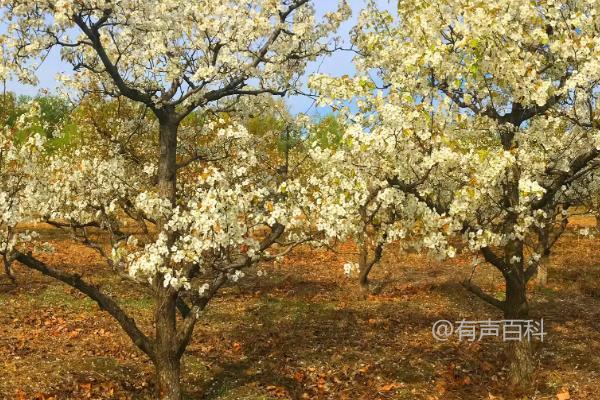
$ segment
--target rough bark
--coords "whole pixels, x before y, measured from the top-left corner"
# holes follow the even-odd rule
[[[534,371],[533,354],[530,341],[525,338],[519,341],[512,341],[508,342],[507,355],[509,363],[509,378],[513,386],[520,391],[526,391],[531,387]],[[513,274],[506,277],[506,293],[505,310],[504,315],[506,319],[515,320],[525,320],[529,319],[529,307],[526,294],[527,283],[524,274]],[[522,267],[513,269],[513,272],[524,270]]]
[[[368,264],[368,245],[365,234],[359,239],[359,262],[358,260],[359,268],[359,284],[363,292],[368,292],[369,288],[368,274],[369,274],[371,268]]]
[[[535,369],[533,359],[533,353],[531,343],[527,340],[509,342],[507,352],[510,358],[509,369],[509,375],[511,383],[516,390],[520,392],[527,392],[531,388],[533,381],[533,376]]]
[[[180,362],[181,354],[178,353],[177,338],[176,311],[177,293],[172,290],[165,289],[156,294],[155,314],[156,356],[155,366],[156,370],[156,386],[159,399],[164,400],[180,400],[182,396],[182,390],[180,380]]]
[[[518,276],[510,276],[506,278],[506,288],[505,315],[506,319],[527,319],[529,315],[529,308],[526,296],[526,282]]]
[[[5,258],[3,261],[5,274],[7,275],[10,280],[14,283],[16,283],[16,278],[12,269],[11,262],[10,262]]]
[[[176,204],[176,199],[177,165],[176,161],[177,149],[177,133],[179,123],[176,116],[166,112],[166,115],[160,117],[159,138],[160,152],[158,166],[158,187],[159,193],[163,198],[168,199],[173,206]]]
[[[156,370],[158,398],[162,400],[180,400],[182,397],[182,390],[180,380],[181,369],[180,368],[180,359],[166,358],[160,358],[155,365]]]
[[[547,286],[548,274],[548,267],[549,257],[545,256],[540,260],[540,262],[538,267],[537,276],[537,280],[536,280],[538,285],[543,287]]]
[[[362,238],[359,242],[359,284],[361,288],[365,293],[370,291],[370,282],[368,278],[370,272],[375,264],[379,262],[382,256],[383,252],[383,245],[381,244],[376,245],[371,259],[369,259],[369,247],[366,238]]]
[[[547,263],[549,262],[550,248],[550,240],[549,236],[548,227],[552,226],[550,220],[545,227],[540,229],[540,231],[538,235],[539,239],[539,250],[542,254],[537,267],[537,277],[536,281],[539,286],[547,286]]]
[[[524,263],[524,244],[522,240],[515,238],[508,240],[503,250],[504,262],[504,267],[502,271],[505,281],[506,287],[504,307],[504,313],[505,319],[514,320],[525,320],[529,318],[529,306],[527,300],[527,278]],[[533,353],[529,342],[521,337],[521,340],[508,343],[507,355],[509,366],[509,378],[516,389],[526,391],[531,385],[534,370],[533,363]],[[519,203],[519,188],[520,170],[514,165],[508,176],[508,181],[505,187],[504,206],[505,210],[513,210]],[[514,211],[510,211],[504,227],[504,232],[507,237],[511,237],[518,222],[518,216]],[[514,131],[502,139],[511,139],[503,142],[505,148],[509,147],[512,141]]]
[[[155,322],[155,340],[156,358],[155,362],[156,376],[156,386],[158,398],[162,400],[179,400],[183,397],[180,379],[180,361],[182,353],[179,349],[177,330],[177,321],[176,317],[178,296],[177,291],[170,287],[164,287],[162,274],[158,274],[154,282],[156,291],[154,316]],[[161,198],[169,200],[171,206],[176,207],[177,189],[177,166],[176,162],[178,121],[174,110],[166,110],[159,118],[160,123],[159,136],[160,153],[158,163],[158,190]],[[167,231],[167,246],[171,247],[176,238],[174,234]],[[159,231],[164,231],[165,220],[159,220],[158,225]]]

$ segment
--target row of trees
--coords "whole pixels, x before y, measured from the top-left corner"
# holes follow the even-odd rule
[[[590,178],[598,166],[599,138],[597,114],[598,78],[598,52],[597,2],[508,2],[489,4],[450,1],[431,3],[401,1],[399,19],[372,6],[363,13],[352,38],[361,55],[355,59],[359,73],[355,78],[338,80],[323,76],[313,76],[313,85],[325,93],[324,102],[354,101],[361,110],[358,119],[350,106],[346,112],[357,132],[370,131],[375,171],[377,190],[397,192],[442,217],[452,217],[451,229],[462,236],[468,249],[481,253],[487,264],[499,270],[505,280],[506,292],[503,300],[490,296],[469,280],[465,287],[503,312],[506,318],[528,318],[527,284],[566,225],[566,209],[582,203],[581,190],[596,186]],[[527,383],[533,368],[527,342],[513,344],[511,351],[511,376],[516,383]]]
[[[147,1],[2,1],[2,20],[8,32],[1,40],[6,65],[23,81],[35,82],[37,62],[51,49],[59,46],[63,60],[72,64],[76,73],[64,79],[72,91],[86,95],[128,100],[117,102],[113,117],[103,123],[96,123],[93,99],[86,142],[40,160],[37,174],[33,172],[24,177],[25,168],[16,168],[12,158],[2,157],[7,184],[2,186],[2,252],[7,266],[13,261],[57,279],[88,295],[115,318],[139,349],[146,354],[156,367],[157,394],[160,399],[181,399],[180,361],[203,309],[225,283],[237,281],[248,267],[288,251],[294,244],[305,240],[302,227],[308,220],[286,186],[294,161],[285,150],[285,164],[273,170],[263,165],[261,137],[251,135],[243,122],[265,106],[247,99],[265,94],[283,95],[296,85],[308,62],[336,47],[331,36],[350,12],[345,2],[318,21],[309,0],[213,2]],[[19,222],[43,219],[48,223],[72,229],[75,237],[102,253],[113,270],[147,288],[154,296],[154,333],[143,332],[117,301],[81,277],[51,267],[23,249],[30,236],[13,234]],[[90,228],[102,229],[109,235],[112,249],[108,252],[88,234]],[[16,154],[21,151],[6,128],[2,144]],[[38,153],[44,142],[39,134],[30,137]],[[125,228],[134,221],[136,230]]]
[[[600,141],[598,113],[600,34],[596,16],[600,9],[597,1],[482,3],[474,0],[425,3],[415,0],[399,1],[398,17],[369,3],[351,35],[357,73],[354,77],[311,76],[310,83],[321,103],[339,110],[338,118],[313,127],[303,115],[292,119],[272,97],[296,90],[307,63],[340,47],[333,35],[350,11],[345,1],[319,21],[309,0],[279,0],[211,2],[83,0],[61,1],[0,0],[7,32],[0,41],[5,62],[2,71],[34,83],[37,64],[51,48],[60,47],[63,60],[72,64],[76,73],[64,79],[81,100],[69,118],[77,120],[77,140],[48,152],[48,136],[33,128],[40,120],[40,106],[33,107],[1,130],[0,252],[9,275],[14,262],[59,280],[88,295],[110,314],[156,366],[158,396],[163,399],[181,399],[180,361],[202,311],[223,285],[236,283],[252,266],[281,256],[302,242],[323,243],[350,238],[357,240],[361,286],[368,288],[368,272],[381,258],[386,246],[405,246],[443,258],[462,250],[481,254],[487,265],[500,271],[507,285],[503,300],[486,293],[470,278],[463,286],[499,310],[509,319],[528,319],[527,285],[565,227],[570,206],[597,206]],[[71,229],[74,238],[99,251],[114,272],[149,290],[154,296],[154,333],[142,331],[116,300],[83,278],[42,263],[29,249],[36,233],[21,231],[19,225],[33,220]],[[516,385],[527,386],[534,372],[530,344],[520,341],[509,348],[511,378]],[[110,249],[94,241],[89,229],[102,229],[110,239]],[[256,119],[268,109],[272,120]],[[31,132],[23,141],[17,137],[23,131]]]
[[[597,169],[600,150],[598,124],[598,47],[597,2],[519,2],[488,3],[448,1],[431,3],[401,1],[398,19],[372,5],[362,13],[352,38],[360,53],[355,61],[359,72],[355,78],[333,79],[326,76],[313,76],[312,84],[324,94],[323,103],[353,101],[360,110],[358,116],[349,105],[344,112],[351,121],[349,131],[357,132],[354,145],[361,147],[349,158],[370,176],[371,192],[380,191],[379,199],[394,195],[399,196],[391,209],[380,202],[369,207],[370,196],[365,196],[364,206],[373,209],[381,205],[397,216],[397,206],[409,211],[413,202],[441,219],[434,231],[438,236],[449,230],[460,234],[469,250],[480,252],[487,264],[499,270],[505,280],[506,294],[502,300],[487,294],[470,280],[463,283],[466,288],[503,312],[506,318],[528,319],[527,284],[566,225],[566,210],[572,205],[581,204],[579,194],[584,178]],[[511,345],[511,377],[516,384],[528,383],[533,369],[529,343],[522,342]],[[426,234],[421,243],[431,248],[442,244],[449,255],[455,251],[438,237],[432,242]],[[401,215],[397,227],[380,238],[392,238],[404,233],[406,217]],[[372,152],[365,158],[364,147]]]

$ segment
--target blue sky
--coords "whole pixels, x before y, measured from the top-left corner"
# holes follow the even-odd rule
[[[35,87],[22,85],[17,82],[7,82],[7,89],[20,94],[35,95],[42,89],[53,91],[56,87],[56,75],[62,73],[69,73],[70,69],[70,65],[61,62],[58,50],[56,49],[51,52],[49,56],[39,69],[40,85]],[[306,76],[312,73],[317,72],[326,73],[335,76],[341,76],[345,74],[352,75],[354,72],[352,61],[353,54],[350,52],[341,51],[310,64],[306,72]],[[290,109],[293,113],[308,112],[309,114],[326,113],[328,110],[318,110],[312,107],[312,100],[303,96],[295,96],[287,99]],[[355,24],[359,12],[365,5],[365,0],[348,0],[353,10],[353,17],[341,26],[339,36],[344,37],[348,37],[349,32]],[[316,7],[319,14],[329,11],[335,8],[337,4],[337,0],[315,0]],[[391,9],[395,7],[396,1],[378,0],[377,1],[381,8],[386,8]]]

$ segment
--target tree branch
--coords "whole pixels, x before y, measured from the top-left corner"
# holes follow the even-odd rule
[[[138,327],[133,319],[110,297],[101,292],[98,288],[82,280],[79,275],[72,274],[54,269],[42,262],[29,255],[19,252],[15,252],[15,259],[25,266],[31,269],[36,270],[47,276],[54,278],[74,288],[88,296],[98,304],[100,308],[106,311],[115,319],[128,335],[135,344],[154,362],[156,358],[153,342]]]
[[[564,174],[554,181],[554,183],[544,188],[546,191],[539,200],[532,202],[532,209],[540,209],[547,206],[560,188],[564,185],[569,182],[570,178],[576,175],[590,163],[600,155],[600,150],[595,148],[585,153],[581,154],[572,161],[568,173]]]
[[[485,260],[501,271],[504,275],[508,270],[506,263],[499,257],[488,247],[483,247],[485,248],[481,248],[481,252],[483,255]]]
[[[72,18],[75,23],[90,40],[94,49],[103,65],[106,71],[110,76],[121,93],[123,95],[135,101],[141,102],[154,109],[154,104],[152,101],[151,96],[127,85],[115,64],[110,59],[101,41],[99,29],[102,25],[97,23],[90,27],[86,24],[81,15],[76,14]],[[105,10],[103,17],[99,21],[108,19],[112,10]]]
[[[503,311],[505,310],[505,301],[501,301],[490,295],[486,293],[477,285],[473,284],[469,281],[464,281],[460,284],[466,289],[488,303],[498,308]]]
[[[207,292],[193,300],[193,305],[191,309],[178,306],[180,312],[184,311],[186,315],[182,324],[178,330],[176,343],[177,347],[175,350],[178,354],[182,354],[189,342],[198,317],[198,313],[204,309],[208,303],[221,287],[221,286],[227,282],[227,273],[234,270],[250,266],[253,262],[253,258],[245,256],[239,262],[228,265],[220,271],[209,286]],[[283,233],[285,229],[284,225],[277,223],[272,227],[270,235],[263,240],[259,247],[258,252],[262,252],[274,244]]]
[[[198,318],[198,314],[203,310],[221,287],[227,280],[227,276],[224,272],[220,272],[210,285],[206,293],[194,299],[192,308],[190,308],[184,303],[187,308],[182,324],[177,331],[177,337],[175,341],[176,349],[174,349],[178,356],[182,355],[190,340],[196,323]],[[179,298],[178,300],[178,307],[180,312],[184,310],[179,306]]]

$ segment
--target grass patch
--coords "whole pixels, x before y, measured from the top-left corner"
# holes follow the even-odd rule
[[[32,297],[31,300],[35,303],[41,306],[45,306],[64,307],[78,311],[89,310],[94,307],[95,302],[87,297],[77,297],[70,293],[65,287],[56,285],[58,286],[49,286],[40,293]]]
[[[259,304],[258,308],[253,313],[259,316],[265,322],[273,324],[283,321],[289,321],[293,323],[304,323],[308,320],[330,319],[329,318],[334,310],[334,304],[325,302],[316,303],[292,299],[265,297]]]
[[[144,297],[123,299],[121,302],[125,307],[130,309],[148,311],[153,309],[154,305],[154,299],[150,296],[142,296]]]

